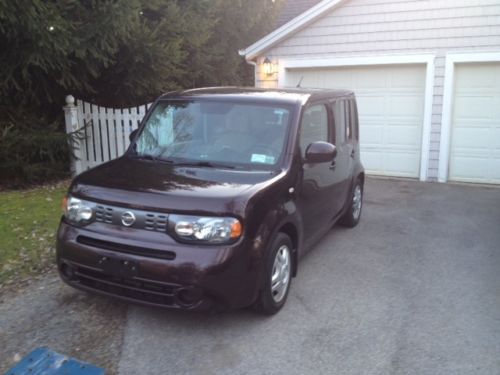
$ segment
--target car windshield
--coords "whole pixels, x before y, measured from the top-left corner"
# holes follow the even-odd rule
[[[196,100],[192,101],[159,101],[136,140],[134,153],[139,156],[163,160],[178,164],[191,164],[203,166],[238,168],[268,169],[277,165],[283,153],[290,117],[290,108],[283,106],[238,102]]]

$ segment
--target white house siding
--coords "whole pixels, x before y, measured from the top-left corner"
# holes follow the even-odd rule
[[[354,57],[421,54],[431,53],[436,55],[434,89],[428,172],[428,180],[437,180],[438,170],[441,117],[446,52],[500,51],[500,0],[348,0],[343,5],[320,18],[263,54],[279,64],[279,59]],[[256,87],[277,87],[278,74],[268,78],[260,72],[258,63],[256,74]]]

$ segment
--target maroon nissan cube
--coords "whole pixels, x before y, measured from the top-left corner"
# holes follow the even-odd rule
[[[360,161],[358,117],[355,96],[351,91],[331,90],[231,88],[209,88],[169,93],[161,96],[151,107],[138,130],[131,133],[131,145],[123,156],[82,173],[73,180],[63,204],[64,210],[57,236],[57,263],[62,279],[73,287],[148,305],[190,310],[224,309],[251,306],[265,314],[274,314],[284,306],[292,279],[298,273],[300,259],[336,222],[353,228],[360,221],[364,180],[364,170]]]

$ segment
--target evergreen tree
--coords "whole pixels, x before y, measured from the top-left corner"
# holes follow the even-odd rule
[[[279,0],[213,0],[211,4],[216,20],[214,31],[206,49],[202,53],[206,54],[208,62],[198,81],[198,86],[213,85],[254,85],[254,69],[238,54],[238,50],[247,47],[271,31],[275,25],[275,20],[283,2]]]
[[[271,30],[280,1],[266,0],[0,0],[0,148],[5,151],[0,154],[0,176],[30,180],[34,174],[39,180],[51,175],[57,176],[66,165],[62,155],[66,154],[61,108],[66,94],[107,106],[125,106],[136,105],[151,101],[161,93],[175,89],[221,85],[253,85],[253,69],[238,54],[238,49],[246,47]]]
[[[103,69],[109,66],[114,60],[120,45],[130,38],[138,21],[139,5],[136,1],[124,0],[102,2],[96,1],[77,1],[65,0],[55,1],[33,0],[7,0],[0,2],[0,63],[2,67],[0,71],[0,93],[1,103],[12,116],[19,109],[18,104],[23,105],[24,110],[54,111],[54,104],[60,109],[60,104],[66,93],[70,92],[85,95],[96,91],[92,86],[93,79],[97,78]]]

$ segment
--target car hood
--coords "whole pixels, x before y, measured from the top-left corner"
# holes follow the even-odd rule
[[[158,161],[141,160],[123,157],[101,165],[83,173],[75,178],[70,189],[70,193],[78,197],[108,204],[134,208],[170,212],[177,212],[197,214],[209,213],[214,214],[230,214],[243,215],[246,203],[253,194],[282,176],[284,172],[230,170],[202,167],[181,167]]]

